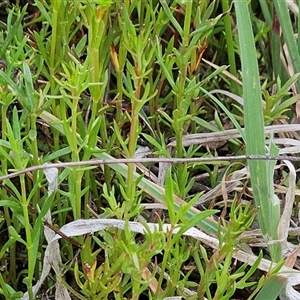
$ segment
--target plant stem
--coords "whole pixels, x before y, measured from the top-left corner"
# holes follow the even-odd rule
[[[50,63],[49,67],[50,73],[50,77],[49,81],[50,83],[51,93],[54,94],[56,82],[55,84],[55,79],[56,62],[57,58],[56,54],[58,45],[59,43],[58,24],[59,12],[61,8],[61,6],[63,2],[62,1],[58,1],[52,0],[52,5],[53,9],[52,14],[52,25],[51,23],[52,29],[51,43],[50,54]],[[59,104],[59,100],[53,98],[52,103],[52,108],[55,115],[56,116],[60,119],[61,114],[60,113]],[[54,149],[59,149],[59,132],[55,130],[53,131]]]
[[[1,106],[1,133],[2,139],[3,141],[7,141],[7,130],[6,126],[7,118],[6,120],[8,106],[10,102],[9,97],[4,91],[2,98],[3,103]],[[10,247],[9,254],[10,252],[9,263],[9,275],[7,281],[9,281],[13,282],[14,289],[15,288],[17,288],[16,279],[16,243],[15,243]],[[3,207],[5,219],[5,221],[8,229],[12,225],[9,208],[6,206]],[[4,159],[1,162],[1,169],[3,174],[7,174],[8,166],[7,161],[8,160]],[[6,199],[8,198],[7,191],[4,187],[2,190],[1,188],[1,199]]]
[[[23,212],[24,222],[25,231],[26,235],[26,240],[28,263],[28,277],[27,286],[29,298],[30,300],[34,300],[33,292],[32,287],[32,282],[34,273],[34,269],[36,261],[36,257],[34,257],[33,248],[33,241],[31,233],[32,228],[30,223],[28,211],[28,205],[26,188],[25,179],[25,175],[20,175],[21,194],[21,198],[20,200]]]
[[[189,63],[187,55],[188,45],[189,47],[190,33],[191,19],[193,3],[192,1],[187,1],[186,6],[184,24],[182,39],[182,44],[180,54],[180,59],[178,56],[178,60],[180,60],[179,71],[179,76],[178,91],[176,95],[176,107],[178,111],[178,120],[182,119],[186,113],[183,105],[186,96],[185,93],[186,84],[187,70]],[[175,123],[176,131],[175,129],[176,135],[176,153],[179,158],[183,157],[184,152],[182,140],[183,134],[183,125],[180,121],[180,125]],[[182,177],[184,170],[184,164],[178,164],[178,182],[183,182]],[[183,196],[184,190],[180,189],[180,195],[178,196]]]
[[[135,98],[132,103],[131,123],[130,128],[130,132],[128,149],[130,158],[133,158],[135,154],[137,143],[138,132],[139,120],[138,113],[139,115],[138,106],[139,108],[138,102],[140,98],[141,94],[141,79],[139,79],[138,82],[135,93]],[[130,202],[134,202],[135,190],[134,178],[135,164],[130,163],[132,164],[128,164],[128,170],[127,175],[128,173],[127,182],[128,185],[127,194],[129,202],[128,205],[131,206]],[[140,72],[138,67],[136,71],[137,72],[137,76],[140,76]],[[129,206],[127,210],[126,208],[126,212],[129,212],[130,208]]]
[[[229,67],[230,73],[236,77],[237,77],[237,72],[236,68],[235,55],[233,38],[232,31],[231,20],[231,16],[229,12],[230,6],[229,7],[229,2],[228,0],[225,0],[221,1],[223,9],[224,14],[225,12],[224,18],[224,22],[226,41],[227,51],[228,55]],[[238,93],[239,89],[239,86],[233,79],[231,83],[232,88],[231,88],[233,93]]]

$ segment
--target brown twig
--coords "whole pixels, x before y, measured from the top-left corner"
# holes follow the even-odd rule
[[[53,168],[83,167],[88,166],[96,166],[104,164],[118,164],[141,163],[159,163],[159,162],[175,164],[182,163],[204,163],[208,164],[213,162],[248,160],[279,160],[296,161],[300,161],[300,157],[296,157],[280,155],[281,156],[263,155],[241,155],[237,156],[223,156],[219,157],[199,158],[150,158],[134,159],[136,158],[128,159],[107,159],[101,160],[93,159],[85,161],[72,162],[58,163],[49,163],[41,165],[32,166],[19,171],[14,172],[6,175],[0,176],[0,182],[4,180],[16,177],[24,173]]]

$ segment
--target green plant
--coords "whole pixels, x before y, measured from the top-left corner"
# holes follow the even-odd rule
[[[237,13],[237,22],[240,30],[239,39],[241,51],[241,56],[243,75],[243,90],[245,118],[245,134],[246,152],[249,154],[266,154],[263,111],[262,106],[258,66],[256,62],[256,53],[247,4],[246,2],[240,2],[236,1],[235,5]],[[273,181],[273,177],[275,162],[252,160],[248,162],[255,200],[257,205],[260,209],[258,214],[261,230],[267,240],[278,240],[278,235],[277,229],[280,217],[280,212],[279,201],[277,197],[274,193]],[[281,251],[279,243],[270,245],[271,258],[277,261],[281,258]],[[278,150],[274,143],[269,145],[269,154],[274,155],[278,154]]]
[[[115,158],[138,158],[141,149],[155,157],[200,158],[223,155],[234,156],[240,154],[278,154],[278,149],[272,141],[266,146],[264,126],[297,118],[297,96],[293,95],[299,75],[287,74],[284,67],[289,66],[288,51],[292,51],[294,71],[297,72],[297,43],[292,37],[298,26],[298,17],[291,18],[284,3],[257,1],[248,6],[248,1],[185,1],[181,0],[127,1],[98,0],[90,1],[36,1],[24,8],[19,0],[14,7],[7,1],[0,4],[0,65],[1,136],[0,141],[1,177],[8,173],[25,170],[19,177],[7,178],[0,184],[0,269],[0,294],[7,299],[33,299],[48,291],[50,297],[69,299],[71,293],[80,299],[137,298],[162,299],[169,297],[223,299],[238,298],[243,288],[249,298],[264,299],[267,292],[274,300],[286,282],[277,275],[283,263],[277,233],[280,212],[273,186],[274,161],[249,161],[251,183],[245,178],[235,177],[235,172],[246,162],[213,161],[209,163],[190,161],[173,165],[161,164],[116,163]],[[248,231],[258,207],[259,225],[269,246],[264,259],[260,253],[254,260],[241,234]],[[199,142],[196,136],[215,133],[219,136],[223,131],[235,127],[241,136],[226,142]],[[73,162],[72,166],[59,165],[53,180],[35,166],[52,162]],[[193,207],[205,192],[210,197],[204,205]],[[254,194],[256,208],[246,204]],[[279,36],[278,23],[285,27],[283,37]],[[63,291],[56,296],[53,288],[59,284]],[[98,165],[93,164],[93,159],[111,160],[109,165],[104,160]],[[286,61],[281,63],[279,56],[283,49]],[[285,176],[284,171],[278,169],[277,176]],[[226,189],[233,179],[235,188]],[[240,255],[252,257],[244,261]],[[267,43],[269,33],[272,47]],[[151,222],[156,215],[157,225]],[[274,264],[267,260],[269,253]],[[254,48],[254,40],[260,47]]]
[[[194,255],[197,267],[201,275],[201,279],[197,291],[198,297],[202,299],[205,295],[209,299],[231,299],[237,289],[245,289],[255,285],[255,282],[248,281],[255,271],[261,260],[262,254],[258,256],[257,260],[250,269],[246,270],[247,264],[243,264],[237,269],[232,272],[233,267],[232,262],[233,255],[239,246],[239,238],[241,234],[250,227],[258,210],[249,206],[244,207],[240,204],[236,204],[236,200],[232,204],[231,211],[229,215],[230,219],[227,223],[223,219],[222,226],[225,230],[219,231],[219,250],[217,251],[209,257],[204,247],[200,245],[200,252],[195,251],[193,254]],[[213,285],[217,285],[215,290],[212,294],[211,287]]]

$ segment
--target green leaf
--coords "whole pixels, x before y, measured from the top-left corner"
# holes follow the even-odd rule
[[[3,44],[1,44],[0,51],[0,58],[4,57],[4,54],[9,46],[10,44],[11,46],[12,42],[21,26],[21,22],[26,13],[27,6],[24,6],[21,12],[18,12],[18,16],[13,25],[9,30],[6,38]],[[11,12],[9,15],[10,19],[13,14],[13,11],[11,11]]]
[[[286,283],[286,279],[281,277],[276,277],[274,276],[267,280],[267,282],[265,283],[260,291],[255,298],[255,300],[266,300],[266,299],[270,300],[274,300],[278,299],[278,296],[282,290]]]
[[[198,225],[203,220],[210,216],[211,216],[219,212],[219,210],[205,210],[194,216],[187,221],[187,223],[182,226],[179,231],[175,234],[173,238],[173,242],[176,243],[183,234],[189,229],[193,227]]]
[[[160,3],[162,4],[164,11],[165,12],[167,16],[169,21],[173,24],[177,31],[180,36],[184,35],[183,34],[183,30],[179,23],[178,22],[175,18],[173,14],[169,5],[166,0],[161,0]]]
[[[167,173],[165,185],[165,200],[168,210],[169,217],[170,219],[170,223],[174,225],[177,223],[177,219],[175,215],[174,202],[173,198],[174,194],[174,188],[173,181],[171,173],[171,168],[169,168]]]
[[[257,55],[254,40],[248,5],[245,1],[234,0],[235,9],[236,9],[237,22],[239,33],[239,40],[243,77],[244,118],[245,126],[245,135],[242,135],[246,142],[246,153],[249,155],[266,155],[263,109],[261,95],[260,80],[257,59]],[[278,240],[278,234],[277,230],[279,222],[280,208],[278,205],[274,205],[274,189],[273,184],[270,179],[273,174],[272,166],[265,161],[261,160],[249,160],[248,163],[250,172],[250,176],[255,202],[260,209],[258,213],[258,218],[261,230],[264,236],[267,240]],[[272,260],[277,261],[281,258],[280,242],[269,246],[271,254]],[[274,4],[280,2],[275,0]]]
[[[238,130],[240,134],[244,141],[246,141],[246,136],[244,132],[234,116],[226,107],[225,105],[209,92],[204,89],[205,88],[200,87],[200,89],[203,93],[207,95],[223,110],[232,122],[237,130]]]
[[[15,240],[23,244],[27,247],[27,245],[26,241],[21,238],[21,237],[17,232],[14,227],[10,226],[8,228],[9,236],[13,238]]]
[[[300,71],[300,55],[298,49],[298,48],[294,34],[292,23],[290,15],[286,1],[274,1],[274,5],[278,19],[280,23],[284,38],[285,41],[287,46],[291,61],[295,71],[295,73],[299,73]],[[300,90],[300,84],[298,80],[297,85],[297,89],[299,93]]]
[[[28,133],[28,136],[31,141],[32,141],[36,140],[37,136],[37,131],[35,130],[30,129]]]
[[[35,92],[34,90],[31,72],[29,67],[27,63],[25,61],[23,64],[23,71],[24,75],[25,87],[26,99],[24,99],[23,103],[30,113],[32,113],[34,112],[36,108],[35,105],[34,96]]]

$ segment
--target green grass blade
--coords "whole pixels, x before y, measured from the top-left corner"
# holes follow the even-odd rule
[[[262,288],[255,298],[255,300],[267,300],[265,299],[272,300],[276,300],[281,291],[284,286],[286,282],[286,280],[282,278],[278,277],[272,277],[264,284]]]
[[[259,74],[257,60],[256,51],[247,1],[234,0],[236,10],[241,58],[243,77],[243,90],[245,123],[246,151],[248,155],[265,155],[266,151],[264,127],[264,121]],[[277,230],[279,222],[279,210],[273,188],[273,184],[270,174],[273,174],[273,166],[264,161],[248,160],[252,187],[256,205],[260,207],[258,215],[259,223],[263,234],[267,240],[278,240],[278,235]],[[271,256],[273,260],[278,261],[281,256],[280,244],[273,244],[270,247]]]
[[[298,51],[298,47],[294,34],[290,16],[287,5],[286,1],[282,1],[276,0],[274,4],[276,11],[282,30],[285,42],[286,42],[289,53],[294,69],[294,73],[300,72],[300,55]],[[300,85],[299,80],[297,86],[298,92],[300,89]]]

